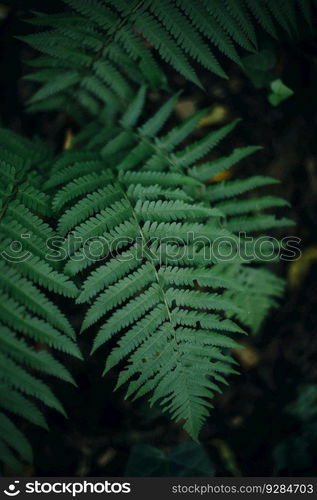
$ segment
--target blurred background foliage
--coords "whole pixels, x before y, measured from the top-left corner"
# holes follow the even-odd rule
[[[51,428],[49,432],[34,428],[26,429],[35,445],[35,465],[24,470],[25,475],[78,476],[121,476],[125,475],[172,476],[317,476],[317,192],[317,90],[317,43],[311,32],[301,33],[297,41],[261,39],[260,56],[247,55],[244,59],[244,70],[229,62],[226,69],[230,77],[226,82],[207,72],[201,78],[207,92],[198,89],[167,67],[172,89],[184,91],[174,114],[175,123],[185,119],[201,107],[211,106],[211,110],[197,128],[196,135],[201,137],[209,130],[237,117],[244,118],[236,133],[221,145],[220,151],[249,144],[262,145],[263,151],[244,163],[245,174],[265,174],[278,178],[281,182],[272,192],[289,200],[292,206],[289,215],[297,222],[291,233],[301,239],[301,257],[293,262],[281,262],[278,266],[278,273],[288,281],[288,288],[280,308],[272,313],[256,336],[249,337],[244,342],[245,349],[235,353],[241,364],[241,376],[233,378],[229,387],[215,400],[215,409],[203,430],[200,445],[190,442],[180,427],[167,421],[158,408],[149,408],[144,403],[132,404],[123,400],[121,393],[112,393],[116,373],[104,379],[100,378],[101,357],[90,358],[84,367],[76,360],[72,369],[80,389],[75,390],[56,382],[55,391],[65,402],[70,419],[66,420],[55,414],[50,415]],[[41,10],[43,3],[39,0],[0,2],[0,87],[1,97],[0,124],[29,136],[40,135],[58,150],[69,145],[77,129],[65,113],[44,113],[33,115],[25,112],[25,103],[34,90],[33,83],[22,79],[33,52],[13,36],[29,33],[32,27],[22,21],[33,10]],[[166,98],[163,92],[152,91],[149,97],[153,108]],[[45,11],[55,11],[62,8],[58,0],[45,3]],[[81,321],[73,310],[73,322],[75,326]],[[239,174],[233,169],[228,175],[233,178]]]

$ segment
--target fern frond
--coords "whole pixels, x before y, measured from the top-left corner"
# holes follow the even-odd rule
[[[204,185],[213,174],[230,167],[259,148],[248,147],[235,150],[232,155],[211,162],[203,167],[203,176],[195,164],[233,130],[238,121],[229,124],[182,149],[177,147],[191,132],[202,116],[202,112],[161,136],[157,136],[174,106],[177,98],[172,98],[154,116],[138,126],[145,94],[143,88],[127,110],[118,130],[106,140],[95,154],[97,171],[87,175],[105,175],[105,180],[86,190],[86,176],[78,177],[74,186],[76,195],[65,199],[66,209],[61,215],[58,227],[62,236],[71,228],[69,259],[64,268],[65,273],[78,275],[81,287],[77,302],[89,304],[81,329],[97,328],[92,351],[100,348],[111,339],[117,341],[106,362],[105,372],[119,363],[127,366],[119,375],[117,387],[128,382],[127,396],[140,397],[151,392],[150,401],[160,401],[162,408],[176,420],[185,419],[185,427],[196,440],[200,427],[207,416],[213,394],[234,370],[228,350],[238,347],[232,335],[244,333],[234,318],[249,328],[251,323],[243,309],[243,300],[250,296],[245,280],[250,267],[239,254],[226,263],[213,248],[213,243],[220,239],[230,238],[237,246],[246,244],[235,236],[235,232],[250,232],[290,224],[287,220],[263,214],[263,210],[286,205],[285,201],[276,197],[244,198],[250,191],[277,182],[272,178],[261,176]],[[268,277],[268,282],[262,289],[266,304],[257,314],[258,321],[272,306],[280,288],[275,285],[266,298],[266,289],[271,290],[269,275],[259,272],[257,287]],[[65,188],[61,182],[53,203],[57,213],[63,205],[55,201],[62,199]],[[102,248],[97,257],[88,242],[102,241]],[[117,163],[109,163],[113,154],[117,155]],[[76,152],[76,163],[81,164],[80,154]],[[52,168],[58,174],[59,168]]]
[[[11,414],[15,414],[37,425],[47,428],[44,417],[32,399],[36,398],[39,402],[64,414],[65,411],[46,383],[42,382],[33,372],[37,371],[74,384],[74,380],[66,368],[50,352],[54,349],[82,358],[75,341],[74,331],[64,315],[47,292],[52,292],[73,297],[77,296],[77,287],[58,270],[57,263],[48,261],[48,241],[56,236],[54,232],[41,216],[50,213],[50,196],[41,192],[39,187],[44,177],[39,173],[35,174],[38,160],[44,163],[48,160],[42,157],[41,146],[35,155],[33,143],[22,139],[10,132],[0,130],[0,143],[4,143],[6,149],[1,149],[0,160],[2,167],[0,175],[2,185],[1,196],[0,221],[1,236],[0,241],[1,254],[0,269],[2,275],[0,317],[0,409],[0,459],[11,466],[18,467],[18,461],[30,462],[32,458],[31,448],[25,437],[11,420]]]
[[[195,219],[204,220],[218,220],[219,211],[191,202],[159,200],[155,202],[134,200],[127,195],[133,184],[146,187],[152,184],[176,189],[185,184],[196,185],[197,181],[181,174],[164,172],[156,173],[126,171],[122,175],[119,169],[118,175],[113,174],[112,183],[116,191],[120,190],[121,201],[114,202],[109,209],[100,209],[97,215],[88,212],[86,221],[78,224],[74,229],[74,235],[82,237],[82,243],[86,239],[98,235],[105,237],[109,243],[122,234],[120,227],[126,219],[135,232],[134,238],[121,247],[116,246],[108,256],[108,261],[97,268],[84,281],[78,301],[83,302],[93,299],[82,326],[83,331],[97,322],[102,322],[93,345],[93,351],[128,327],[129,331],[124,338],[131,338],[134,348],[129,347],[123,342],[124,354],[119,350],[119,358],[132,356],[148,342],[151,329],[145,330],[144,325],[155,325],[152,334],[153,338],[165,332],[164,343],[168,342],[169,334],[167,330],[175,330],[171,312],[181,304],[194,310],[209,308],[216,310],[235,309],[220,294],[195,291],[194,287],[197,280],[208,284],[208,288],[230,287],[232,283],[217,277],[215,272],[207,268],[203,271],[198,268],[196,272],[189,272],[183,278],[170,275],[171,269],[160,263],[156,266],[154,257],[148,245],[154,235],[162,242],[168,235],[185,237],[190,230],[199,235],[204,233],[214,236],[224,233],[222,229],[212,228],[190,221]],[[87,197],[71,207],[74,217],[77,209],[81,214],[81,206],[92,199]],[[163,222],[173,214],[181,221],[175,225]],[[172,348],[178,350],[177,333],[172,342]],[[143,341],[136,337],[136,332],[144,333]],[[158,316],[154,315],[154,310],[160,311]],[[80,242],[74,249],[80,250]],[[136,373],[141,369],[135,365]],[[150,361],[149,370],[153,370]],[[183,285],[190,289],[183,290]],[[197,427],[193,436],[199,431]],[[151,223],[151,219],[158,221]],[[196,385],[193,391],[198,390]],[[151,353],[149,360],[153,357]]]
[[[155,87],[166,88],[166,80],[152,52],[155,52],[187,79],[201,87],[193,62],[222,77],[226,77],[225,72],[214,53],[214,48],[235,62],[241,64],[238,48],[253,52],[257,46],[258,24],[275,38],[279,27],[290,35],[296,35],[297,25],[296,3],[306,22],[310,23],[312,0],[282,0],[278,4],[273,0],[257,2],[250,0],[212,0],[198,0],[194,3],[177,0],[164,0],[160,2],[131,2],[123,6],[114,0],[104,3],[80,0],[72,1],[64,0],[71,10],[61,15],[48,15],[36,13],[29,22],[45,30],[20,38],[45,55],[34,61],[33,66],[40,69],[32,78],[43,84],[30,101],[32,110],[61,108],[72,109],[72,103],[80,104],[87,113],[98,115],[104,103],[123,109],[133,96],[130,80]],[[147,47],[143,39],[149,42]]]

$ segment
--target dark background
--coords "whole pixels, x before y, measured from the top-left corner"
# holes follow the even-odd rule
[[[251,476],[317,476],[317,275],[316,271],[317,253],[317,184],[316,81],[317,60],[316,41],[308,31],[292,43],[283,39],[278,43],[262,39],[263,46],[274,53],[276,60],[271,72],[276,78],[282,78],[295,94],[275,108],[269,104],[267,87],[256,88],[250,78],[237,66],[227,65],[229,81],[221,80],[211,74],[200,73],[207,93],[198,90],[167,68],[172,90],[184,89],[174,117],[176,123],[193,109],[214,105],[221,116],[211,126],[218,126],[239,115],[244,120],[233,135],[221,145],[220,152],[229,152],[233,147],[249,144],[260,144],[265,149],[232,171],[232,177],[265,173],[282,181],[269,192],[284,197],[293,205],[286,213],[297,222],[291,233],[301,238],[302,258],[295,263],[280,263],[273,269],[289,283],[279,309],[272,311],[259,333],[246,339],[244,355],[237,355],[242,365],[240,375],[231,378],[229,387],[215,400],[215,408],[201,434],[201,447],[183,448],[182,461],[190,471],[187,475],[214,474],[218,476],[234,475]],[[60,382],[55,382],[54,390],[64,403],[69,415],[68,421],[53,412],[48,417],[50,431],[46,432],[25,424],[25,431],[34,446],[35,466],[25,468],[24,475],[49,476],[121,476],[127,473],[139,475],[172,473],[171,461],[176,447],[189,439],[179,426],[170,422],[157,408],[150,409],[145,402],[134,403],[123,401],[124,392],[113,393],[116,377],[115,370],[101,379],[105,350],[92,358],[88,356],[90,340],[86,334],[81,341],[86,363],[75,362],[71,368],[80,389],[74,389]],[[44,113],[33,115],[26,112],[25,103],[34,90],[33,84],[21,78],[27,71],[26,61],[33,56],[33,52],[13,36],[30,32],[32,27],[21,21],[33,10],[60,10],[60,2],[28,0],[7,3],[8,9],[0,2],[0,124],[31,137],[37,134],[60,151],[67,129],[76,133],[76,127],[68,116],[62,113]],[[153,90],[148,97],[154,109],[166,96]],[[70,310],[75,326],[80,324],[82,311]],[[194,449],[198,454],[198,467],[193,469]]]

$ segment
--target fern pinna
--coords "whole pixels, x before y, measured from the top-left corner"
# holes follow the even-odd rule
[[[1,272],[0,333],[0,460],[16,471],[19,467],[19,461],[32,462],[32,451],[28,441],[12,418],[14,414],[32,423],[46,428],[47,424],[38,403],[65,414],[64,408],[55,396],[46,382],[40,379],[35,372],[42,372],[45,376],[50,375],[74,384],[74,380],[66,368],[52,355],[51,350],[58,350],[79,358],[82,357],[75,342],[75,334],[69,322],[52,300],[55,293],[67,297],[75,297],[77,293],[75,285],[46,259],[47,249],[47,240],[54,237],[54,232],[44,220],[50,210],[50,198],[40,190],[41,182],[41,172],[37,167],[45,162],[47,153],[40,143],[32,143],[15,135],[11,132],[0,129],[1,197],[0,221],[1,235],[0,245],[1,251],[0,268]]]
[[[242,328],[230,318],[243,318],[239,298],[243,291],[241,271],[243,261],[239,253],[226,264],[213,247],[215,240],[228,238],[240,246],[236,233],[244,229],[248,233],[289,224],[288,220],[262,215],[237,216],[258,209],[284,205],[280,198],[267,198],[240,200],[232,198],[258,186],[269,184],[274,179],[259,177],[205,186],[200,177],[205,177],[208,167],[212,171],[228,168],[238,160],[253,152],[254,148],[236,150],[230,157],[197,167],[195,163],[209,152],[236,124],[230,124],[185,148],[177,147],[187,137],[201,117],[201,113],[162,136],[157,136],[173,109],[178,96],[172,98],[152,117],[136,129],[136,124],[142,108],[144,93],[142,88],[121,119],[122,129],[103,146],[101,154],[95,151],[71,152],[62,155],[53,168],[45,189],[53,192],[60,186],[53,198],[53,207],[58,215],[58,232],[66,238],[62,250],[69,253],[64,272],[83,282],[76,302],[90,304],[82,325],[82,332],[98,323],[98,331],[93,343],[93,352],[113,338],[118,341],[107,359],[105,372],[125,359],[126,367],[120,372],[117,387],[128,381],[127,395],[137,398],[150,393],[150,403],[159,402],[175,421],[184,420],[184,428],[195,440],[208,413],[213,395],[229,374],[236,372],[230,349],[239,346],[231,335],[244,332]],[[281,284],[277,278],[274,286],[270,286],[267,301],[273,303],[272,296],[280,294]],[[109,150],[112,158],[119,155],[115,166],[107,161]],[[73,180],[74,170],[78,177]]]
[[[206,69],[226,78],[226,74],[218,59],[218,53],[241,65],[241,60],[237,48],[252,52],[257,50],[257,33],[259,25],[271,36],[276,37],[278,27],[289,35],[297,35],[299,13],[308,25],[312,17],[311,11],[314,0],[194,0],[134,0],[63,0],[70,10],[56,15],[37,14],[29,20],[33,24],[47,29],[21,38],[45,55],[31,61],[36,71],[27,77],[43,85],[29,101],[32,110],[69,108],[73,114],[78,113],[78,106],[95,115],[105,103],[120,106],[128,102],[133,94],[132,82],[145,83],[152,87],[167,87],[166,79],[155,52],[188,80],[202,86],[191,61],[196,61]]]

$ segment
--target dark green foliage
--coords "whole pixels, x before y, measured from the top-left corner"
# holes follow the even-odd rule
[[[47,382],[49,375],[74,384],[73,377],[57,357],[54,351],[81,358],[73,327],[59,305],[58,295],[76,303],[79,312],[86,311],[80,331],[89,330],[93,352],[109,343],[104,373],[116,366],[118,374],[117,388],[127,383],[127,395],[136,399],[146,395],[152,405],[158,403],[176,422],[180,422],[195,441],[208,415],[214,395],[238,369],[231,351],[239,347],[236,338],[247,331],[256,332],[283,292],[284,282],[261,264],[264,259],[253,250],[265,232],[293,224],[288,219],[265,213],[287,205],[284,199],[261,192],[278,181],[263,174],[217,182],[217,178],[261,148],[254,146],[240,147],[212,161],[209,156],[240,122],[235,120],[194,140],[192,134],[207,111],[200,111],[175,127],[168,124],[180,94],[173,95],[149,118],[146,105],[146,87],[169,90],[163,68],[169,64],[188,80],[202,87],[196,68],[202,67],[225,78],[225,58],[240,65],[242,53],[256,53],[258,26],[275,38],[280,31],[296,37],[299,15],[310,25],[313,0],[201,0],[193,1],[165,0],[65,0],[65,12],[52,15],[35,12],[29,22],[41,29],[23,39],[43,54],[30,62],[35,72],[25,77],[41,85],[28,102],[31,110],[64,110],[81,126],[87,116],[95,117],[77,132],[73,149],[55,157],[39,140],[32,142],[0,129],[0,201],[1,257],[0,322],[0,460],[12,469],[32,460],[32,450],[18,423],[21,418],[37,426],[48,427],[42,412],[46,406],[66,414]],[[200,448],[192,443],[179,446],[168,455],[158,452],[159,471],[162,465],[175,475],[212,474],[213,468]],[[59,258],[51,258],[49,240],[59,237]],[[279,241],[275,240],[271,261],[279,260]],[[188,453],[197,458],[197,466],[188,467]],[[267,241],[261,249],[273,249]]]
[[[297,420],[299,424],[299,428],[297,433],[290,433],[275,446],[272,453],[274,462],[275,472],[278,474],[288,468],[291,470],[295,469],[305,471],[308,467],[314,463],[314,459],[315,445],[317,437],[317,427],[316,423],[317,407],[317,389],[315,384],[299,384],[297,388],[297,398],[285,408],[285,417],[288,419],[292,418]]]
[[[284,31],[288,36],[297,36],[297,12],[310,24],[313,0],[259,0],[198,0],[194,1],[166,0],[159,1],[145,0],[128,1],[124,0],[64,0],[70,11],[55,15],[36,14],[29,22],[46,30],[22,38],[44,55],[32,61],[32,66],[40,69],[27,77],[42,84],[41,88],[34,94],[30,102],[31,109],[35,110],[69,108],[77,115],[78,105],[95,116],[103,105],[120,106],[129,101],[133,94],[132,82],[145,83],[153,87],[166,87],[167,82],[156,57],[157,53],[188,80],[202,86],[192,64],[194,60],[206,69],[222,77],[227,76],[214,50],[236,63],[242,64],[238,49],[255,53],[257,49],[257,38],[258,24],[271,36],[276,37],[279,29]]]
[[[93,344],[93,352],[114,337],[118,341],[107,360],[105,372],[125,359],[128,364],[119,376],[117,387],[129,381],[128,394],[136,398],[151,393],[151,403],[158,401],[174,420],[185,420],[184,427],[195,440],[207,415],[213,394],[231,373],[235,373],[234,362],[227,350],[239,346],[228,334],[243,331],[235,322],[223,318],[233,317],[256,330],[283,287],[282,282],[267,271],[250,267],[238,252],[225,263],[212,246],[216,239],[230,237],[239,250],[243,245],[235,233],[251,233],[289,224],[288,220],[260,214],[253,215],[253,211],[284,205],[284,201],[274,197],[235,199],[236,195],[273,181],[268,178],[252,178],[204,187],[202,180],[213,174],[213,164],[208,165],[211,171],[207,177],[208,163],[198,167],[194,163],[204,156],[233,129],[236,123],[231,123],[184,148],[177,146],[190,134],[202,113],[161,136],[157,136],[174,107],[177,97],[173,97],[151,118],[136,129],[137,120],[142,108],[142,89],[121,120],[122,127],[103,147],[100,153],[67,153],[58,160],[47,187],[48,192],[58,189],[52,202],[59,218],[58,227],[62,237],[70,231],[71,250],[64,271],[71,276],[78,275],[82,283],[77,303],[91,303],[81,327],[83,331],[98,323],[98,331]],[[242,158],[239,150],[216,167],[217,174]],[[75,181],[64,182],[76,166],[79,175]],[[120,152],[117,164],[109,168],[108,161]],[[257,148],[245,148],[242,157],[254,152]],[[253,301],[261,301],[261,307],[254,307]],[[99,183],[91,182],[96,174]],[[221,199],[232,199],[231,205]],[[89,164],[90,174],[85,173]]]
[[[129,459],[126,468],[125,475],[129,477],[136,477],[140,476],[145,477],[211,477],[215,475],[214,467],[202,446],[192,442],[188,441],[175,446],[169,453],[165,453],[159,449],[148,445],[136,445],[132,447]]]
[[[36,401],[65,414],[63,407],[46,384],[34,373],[39,372],[57,377],[74,384],[74,380],[68,370],[50,353],[51,349],[59,350],[77,357],[81,357],[75,342],[75,334],[70,324],[47,292],[51,291],[69,297],[75,297],[77,293],[76,287],[68,278],[46,261],[46,241],[55,234],[44,220],[44,216],[50,212],[50,198],[39,190],[40,180],[34,174],[39,163],[45,161],[41,149],[37,145],[21,139],[5,130],[0,130],[1,156],[1,206],[0,217],[1,239],[1,255],[0,270],[2,280],[0,294],[0,359],[0,408],[9,414],[0,413],[0,458],[12,468],[16,468],[18,463],[14,451],[24,461],[31,461],[32,457],[30,445],[11,419],[12,414],[16,414],[37,425],[46,427],[46,423]]]

